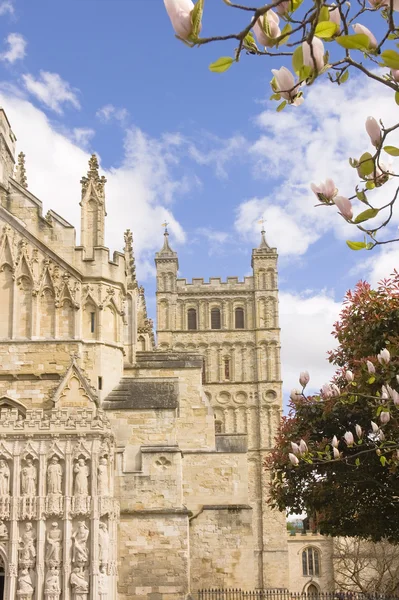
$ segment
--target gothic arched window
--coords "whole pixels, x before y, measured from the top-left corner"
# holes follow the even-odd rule
[[[187,320],[188,330],[196,330],[197,328],[197,313],[195,309],[191,308],[187,310]]]
[[[213,308],[211,311],[211,329],[221,329],[221,316],[220,309],[218,308]]]
[[[235,309],[235,328],[238,329],[244,329],[244,309],[240,307]]]
[[[309,547],[302,551],[302,568],[304,576],[320,576],[320,553],[318,549],[313,547]]]
[[[231,375],[230,370],[230,359],[231,358],[227,357],[225,358],[224,359],[224,379],[226,380],[230,380]]]

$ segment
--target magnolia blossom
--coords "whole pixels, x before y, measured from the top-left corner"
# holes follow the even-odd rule
[[[386,388],[390,398],[393,400],[394,404],[399,404],[399,393],[388,385],[387,384]]]
[[[303,60],[303,64],[314,69],[315,67],[318,72],[322,70],[325,64],[324,57],[325,52],[323,43],[318,37],[314,37],[310,44],[306,41],[302,43]],[[313,56],[311,55],[313,50]]]
[[[299,445],[300,452],[303,454],[308,452],[308,448],[306,442],[302,439],[301,438]]]
[[[377,433],[379,430],[379,426],[373,421],[371,421],[372,432],[375,433]]]
[[[336,384],[331,384],[330,389],[331,387],[332,395],[335,396],[339,396],[341,392]]]
[[[350,220],[353,218],[353,214],[352,205],[349,199],[345,197],[339,196],[338,196],[334,198],[334,202],[338,208],[340,212],[340,213],[346,220]]]
[[[347,431],[344,435],[344,439],[346,443],[348,446],[352,446],[354,443],[354,437],[352,433],[353,432]]]
[[[279,37],[281,35],[281,31],[279,27],[279,19],[278,15],[271,10],[268,10],[266,14],[258,18],[253,27],[254,32],[259,44],[265,47],[272,47],[274,44],[274,39]]]
[[[299,381],[302,386],[303,387],[304,387],[309,383],[310,377],[308,371],[304,371],[300,373]]]
[[[378,43],[375,37],[371,31],[366,27],[360,24],[355,24],[354,23],[353,28],[356,34],[363,34],[367,36],[369,40],[369,48],[372,49],[376,49],[378,45]]]
[[[333,453],[334,459],[336,459],[340,458],[340,454],[339,450],[335,447],[333,449]]]
[[[353,371],[347,370],[345,374],[346,380],[350,383],[354,381],[354,376],[352,372]]]
[[[397,70],[391,69],[390,74],[391,72],[391,75],[396,82],[399,82],[399,70]]]
[[[380,352],[377,356],[377,358],[380,364],[388,364],[390,361],[390,352],[385,348],[380,351]]]
[[[275,7],[276,12],[281,16],[282,16],[286,15],[289,11],[291,2],[289,0],[285,0],[281,2]]]
[[[297,443],[291,442],[291,446],[292,450],[295,455],[300,454],[300,449]]]
[[[192,0],[163,0],[169,17],[176,34],[182,39],[187,40],[190,36],[192,32],[192,28],[191,13],[194,7]]]
[[[383,385],[382,387],[381,394],[381,399],[385,400],[388,399],[389,395],[386,386]]]
[[[390,413],[387,411],[382,411],[380,414],[380,420],[382,424],[386,424],[389,422],[390,418]]]
[[[369,136],[372,143],[375,147],[379,147],[381,143],[381,139],[382,135],[380,126],[374,117],[368,117],[365,124],[366,130]]]
[[[358,438],[361,438],[363,434],[363,431],[360,425],[356,424],[355,426],[356,434]]]
[[[368,373],[373,374],[376,372],[374,364],[370,361],[368,360],[366,364],[367,364]]]
[[[324,384],[321,389],[321,392],[324,397],[324,398],[328,398],[332,396],[333,394],[331,388],[329,384]]]
[[[290,396],[290,398],[293,402],[298,400],[301,399],[302,395],[300,391],[296,389],[292,389]]]
[[[337,438],[335,434],[332,439],[332,444],[333,448],[338,448],[338,445],[339,443]]]
[[[335,5],[331,5],[335,7],[329,12],[329,19],[330,21],[335,23],[339,28],[341,24],[341,18],[339,10]]]
[[[300,105],[303,101],[303,97],[298,97],[299,85],[295,83],[294,75],[285,67],[281,67],[279,70],[273,69],[272,70],[275,80],[276,89],[281,96],[289,102],[296,106]]]
[[[295,466],[298,466],[299,462],[298,458],[293,453],[289,453],[289,459],[291,463]]]
[[[323,200],[319,195],[324,196],[328,201],[332,202],[338,191],[335,186],[333,179],[327,179],[324,183],[320,183],[318,186],[312,182],[311,189],[322,202]]]
[[[377,8],[388,7],[390,6],[390,0],[369,0],[370,5],[374,8],[379,9]],[[397,0],[393,0],[393,10],[398,12],[399,8],[399,1]]]

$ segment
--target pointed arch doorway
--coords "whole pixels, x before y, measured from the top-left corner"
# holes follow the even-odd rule
[[[0,558],[0,600],[5,600],[5,568],[4,563],[1,557]]]

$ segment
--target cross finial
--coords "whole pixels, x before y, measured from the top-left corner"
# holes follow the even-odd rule
[[[164,226],[164,232],[165,234],[168,233],[167,227],[169,224],[166,220],[162,225],[163,228]]]
[[[264,225],[266,221],[263,216],[258,222],[260,225],[261,223],[262,228],[261,231],[262,232],[266,231],[264,229]]]

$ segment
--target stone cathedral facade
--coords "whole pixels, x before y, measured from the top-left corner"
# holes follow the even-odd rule
[[[16,139],[4,111],[0,112],[0,600],[179,600],[205,587],[287,588],[287,546],[284,518],[268,510],[266,494],[267,475],[261,465],[271,446],[281,410],[276,250],[269,248],[264,238],[252,255],[253,278],[186,282],[177,278],[178,258],[169,246],[167,232],[162,250],[156,255],[158,298],[158,344],[155,348],[152,322],[147,315],[144,292],[136,280],[132,233],[127,229],[122,250],[111,257],[104,243],[106,212],[106,182],[93,155],[86,175],[81,179],[81,198],[70,198],[81,205],[80,245],[76,245],[76,229],[53,210],[44,215],[41,201],[29,190],[23,153],[15,158]]]

